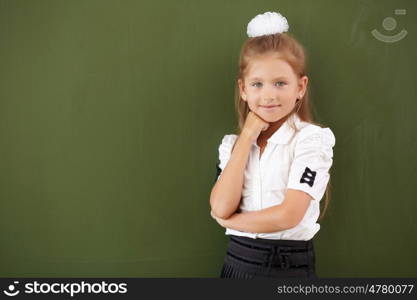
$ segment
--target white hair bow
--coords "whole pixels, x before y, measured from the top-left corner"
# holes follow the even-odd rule
[[[288,31],[289,27],[288,23],[286,18],[279,13],[273,12],[267,12],[258,15],[251,20],[248,24],[247,29],[247,33],[249,37],[253,37],[271,34],[280,33]]]

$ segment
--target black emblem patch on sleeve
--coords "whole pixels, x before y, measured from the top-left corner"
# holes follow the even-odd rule
[[[317,172],[313,171],[307,167],[306,168],[300,180],[300,183],[306,183],[312,187],[314,183],[315,177]]]

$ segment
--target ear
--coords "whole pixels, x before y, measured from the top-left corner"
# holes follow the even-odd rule
[[[299,92],[298,97],[301,99],[304,95],[306,91],[308,83],[308,77],[305,75],[299,79]]]
[[[238,84],[239,88],[240,96],[241,97],[243,101],[247,101],[247,96],[245,90],[244,81],[242,79],[238,79]]]

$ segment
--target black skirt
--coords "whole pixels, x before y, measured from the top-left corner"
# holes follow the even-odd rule
[[[315,271],[315,256],[313,244],[313,240],[306,241],[290,240],[278,240],[243,237],[241,236],[229,235],[228,247],[221,272],[220,278],[240,278],[244,279],[257,278],[317,278]]]

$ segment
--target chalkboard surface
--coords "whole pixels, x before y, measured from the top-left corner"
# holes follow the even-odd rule
[[[240,47],[246,37],[246,25],[256,14],[276,10],[288,18],[291,31],[307,49],[310,60],[310,84],[315,120],[331,128],[336,137],[332,173],[330,206],[315,239],[317,274],[322,277],[409,277],[417,277],[417,196],[414,182],[417,174],[416,153],[417,144],[416,35],[417,1],[331,1],[327,0],[281,1],[112,1],[92,0],[54,1],[0,0],[0,273],[1,277],[32,276],[218,277],[225,253],[227,239],[223,229],[210,217],[209,196],[216,170],[219,144],[223,135],[234,132],[236,125],[233,100],[234,84]]]

